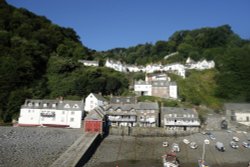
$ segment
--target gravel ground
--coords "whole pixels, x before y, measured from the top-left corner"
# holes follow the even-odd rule
[[[181,166],[188,167],[198,166],[197,161],[201,158],[202,154],[202,145],[204,140],[209,136],[198,133],[189,136],[176,138],[172,137],[145,137],[143,138],[127,136],[109,136],[103,140],[98,148],[95,153],[89,161],[84,167],[108,167],[112,166],[127,167],[162,167],[162,161],[161,157],[165,152],[169,152],[170,147],[163,147],[162,144],[163,141],[168,141],[171,145],[174,141],[180,144],[181,152],[177,153],[177,155],[181,163]],[[229,142],[231,141],[233,136],[238,136],[240,140],[239,144],[246,140],[249,133],[247,134],[232,132],[234,133],[228,133],[225,131],[215,131],[211,133],[213,133],[216,138],[215,140],[210,140],[210,144],[206,146],[206,154],[205,159],[211,166],[216,167],[246,167],[248,162],[250,161],[250,149],[245,148],[241,145],[238,149],[234,149],[229,146]],[[181,141],[185,138],[191,141],[195,141],[199,146],[195,151],[188,146]],[[220,141],[224,143],[226,150],[225,152],[219,152],[215,147],[216,141]]]
[[[77,138],[80,137],[82,129],[72,129],[50,128],[28,127],[6,127],[0,126],[0,167],[46,167],[53,163],[70,145],[72,145]]]

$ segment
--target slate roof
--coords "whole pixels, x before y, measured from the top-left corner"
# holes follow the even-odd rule
[[[230,110],[239,111],[243,111],[244,109],[244,111],[248,110],[249,113],[250,111],[250,103],[225,103],[224,106],[225,110]]]
[[[122,111],[129,111],[133,109],[137,109],[138,107],[138,105],[136,104],[111,104],[105,109],[108,110],[111,108],[114,110],[116,110],[120,108]]]
[[[83,101],[64,100],[57,100],[39,99],[26,99],[25,104],[20,107],[22,108],[39,109],[47,109],[64,110],[83,110],[84,106],[84,105]]]
[[[106,108],[107,112],[111,107],[113,110],[117,110],[119,108],[123,111],[130,111],[131,109],[140,110],[159,110],[159,107],[157,102],[138,102],[140,103],[132,104],[111,104],[107,107]]]
[[[90,111],[88,114],[85,118],[85,119],[90,120],[90,119],[93,120],[104,119],[105,115],[104,109],[103,108],[99,106],[100,107],[97,107]]]
[[[103,101],[107,101],[103,96],[98,94],[92,93],[98,100]]]
[[[159,110],[159,106],[157,102],[139,102],[138,104],[138,108],[136,109],[141,110]]]
[[[135,85],[151,85],[151,84],[145,81],[141,80],[137,81],[136,80]]]
[[[193,114],[195,116],[193,117],[198,117],[198,116],[197,112],[191,109],[184,108],[178,107],[162,107],[161,109],[162,115],[169,114],[177,114],[177,117],[183,117],[184,114],[191,114],[189,115]]]
[[[137,100],[136,101],[136,97],[121,97],[115,96],[117,97],[113,97],[110,99],[110,103],[113,104],[135,104]]]

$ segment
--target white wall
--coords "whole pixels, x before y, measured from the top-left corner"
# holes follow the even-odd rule
[[[22,108],[20,114],[19,120],[18,122],[19,124],[36,125],[50,124],[55,125],[69,125],[69,127],[74,128],[81,128],[81,125],[82,111],[78,110],[71,111],[69,110],[65,110],[45,109],[32,109]],[[48,117],[40,116],[42,115],[40,114],[45,112],[53,112],[55,113],[55,117]]]
[[[147,84],[143,85],[142,84],[138,85],[135,84],[134,87],[134,91],[137,92],[144,92],[144,95],[151,96],[152,94],[152,85]]]
[[[170,85],[169,88],[169,94],[170,98],[177,99],[178,98],[177,91],[177,85]]]

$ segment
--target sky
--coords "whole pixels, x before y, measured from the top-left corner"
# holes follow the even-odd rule
[[[229,24],[234,32],[244,39],[250,39],[250,0],[6,0],[9,4],[19,8],[25,8],[33,12],[38,15],[45,16],[55,24],[60,26],[73,28],[79,36],[83,44],[89,48],[94,49],[98,51],[102,51],[120,47],[126,48],[131,46],[135,46],[139,44],[150,43],[154,44],[157,41],[162,40],[166,41],[174,32],[182,30],[191,30],[206,27],[214,27]]]

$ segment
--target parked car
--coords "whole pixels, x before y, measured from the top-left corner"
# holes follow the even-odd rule
[[[209,135],[210,139],[215,140],[216,139],[214,135],[212,134]]]
[[[191,142],[187,139],[183,139],[183,141],[185,144],[189,144]]]
[[[167,141],[163,142],[162,146],[164,147],[168,147],[168,145],[169,145]]]
[[[239,140],[239,138],[235,136],[233,137],[233,141],[238,142]]]
[[[246,148],[250,148],[250,143],[246,142],[242,142],[242,145]]]
[[[230,144],[231,147],[235,149],[237,149],[239,147],[235,141],[231,141]]]
[[[216,143],[215,147],[220,151],[224,152],[225,150],[224,144],[221,142],[216,142]]]
[[[206,132],[205,131],[201,131],[201,134],[206,135]]]
[[[196,142],[191,142],[190,144],[190,148],[195,149],[199,148],[198,147],[198,144],[197,146]]]
[[[178,144],[177,143],[173,143],[172,146],[172,151],[175,152],[180,152],[180,148]]]

